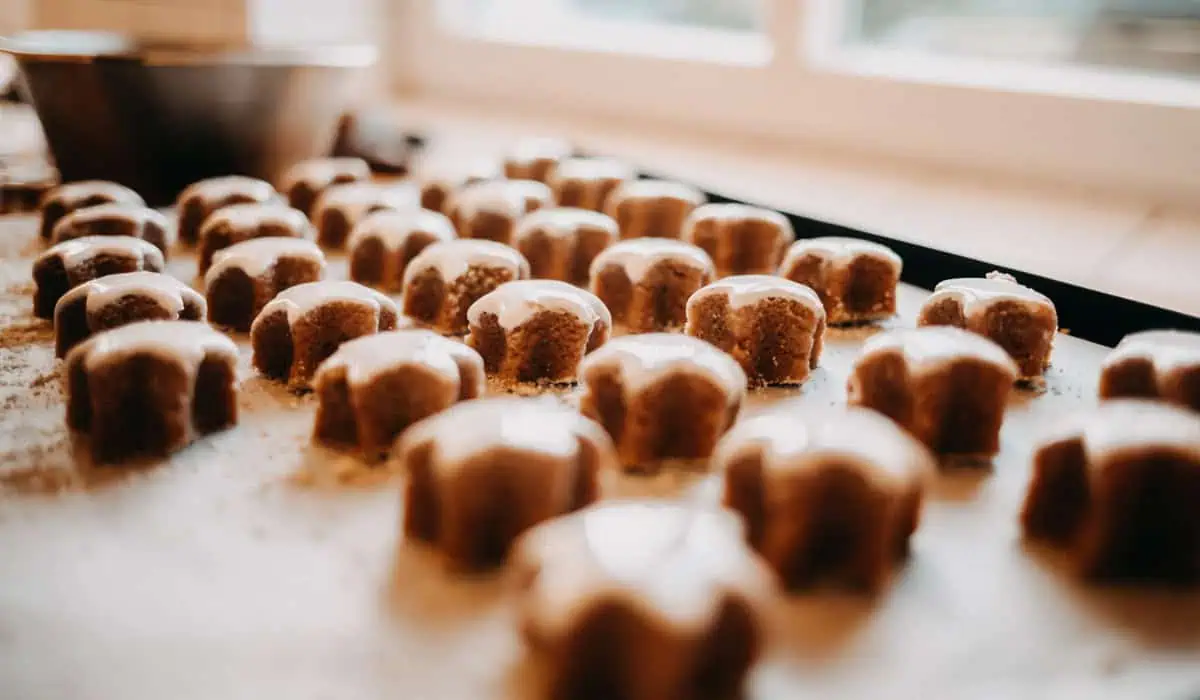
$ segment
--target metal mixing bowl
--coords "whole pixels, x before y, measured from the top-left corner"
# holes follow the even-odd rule
[[[0,40],[0,49],[16,56],[63,180],[108,179],[133,187],[152,205],[169,204],[186,185],[208,176],[243,174],[275,181],[284,168],[297,160],[329,152],[339,116],[346,110],[366,68],[375,62],[376,50],[369,46],[248,48],[219,45],[187,45],[140,42],[121,34],[71,31],[35,31]]]

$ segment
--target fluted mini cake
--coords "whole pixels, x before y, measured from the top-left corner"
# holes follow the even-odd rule
[[[330,186],[324,190],[313,205],[311,219],[317,230],[317,242],[325,248],[336,249],[343,248],[350,233],[357,224],[372,213],[387,210],[410,210],[419,208],[419,191],[411,184],[390,184],[377,182],[363,181]]]
[[[624,466],[639,467],[671,459],[695,459],[709,457],[720,436],[734,423],[746,391],[746,376],[735,359],[708,343],[685,335],[654,333],[618,337],[589,355],[582,364],[579,374],[583,389],[579,410],[596,420],[611,434]]]
[[[64,357],[70,349],[95,333],[140,321],[153,320],[203,320],[206,313],[206,303],[203,296],[170,275],[146,271],[138,271],[105,276],[82,284],[68,291],[56,304],[54,316],[56,357]]]
[[[506,178],[535,180],[544,183],[549,181],[560,162],[572,154],[572,145],[561,138],[545,137],[528,137],[515,142],[505,155],[503,161],[504,174]]]
[[[40,202],[41,217],[39,233],[41,239],[50,241],[54,229],[58,221],[72,212],[82,209],[110,203],[139,207],[145,206],[145,200],[132,189],[114,182],[98,180],[86,180],[62,184],[48,192]]]
[[[1143,400],[1121,399],[1101,403],[1098,407],[1070,416],[1053,428],[1033,453],[1033,474],[1021,516],[1024,532],[1029,539],[1045,541],[1064,550],[1081,576],[1097,581],[1159,581],[1193,585],[1200,583],[1200,424],[1200,416],[1181,407]]]
[[[120,203],[108,203],[75,210],[61,217],[53,228],[51,238],[54,243],[90,236],[127,236],[142,239],[156,246],[166,258],[171,242],[170,227],[166,217],[157,211],[143,206]]]
[[[682,327],[686,321],[687,302],[693,293],[714,280],[715,269],[707,253],[696,246],[676,240],[648,238],[619,242],[607,248],[594,258],[590,267],[590,288],[610,309],[616,322],[632,332],[660,331]]]
[[[337,446],[355,446],[369,457],[382,456],[408,427],[461,401],[477,398],[483,394],[485,376],[482,358],[469,347],[426,330],[397,330],[361,337],[342,344],[337,351],[320,365],[313,382],[318,404],[313,434],[316,441]]]
[[[63,295],[73,288],[88,281],[108,275],[138,271],[162,272],[166,264],[159,249],[144,240],[125,236],[93,236],[69,240],[51,247],[36,258],[32,268],[32,275],[35,285],[33,300],[34,316],[45,319],[53,318],[55,306]]]
[[[1128,334],[1106,358],[1101,367],[1099,394],[1101,398],[1152,398],[1178,404],[1200,412],[1200,333],[1168,330],[1154,330]]]
[[[452,569],[472,571],[494,567],[505,560],[514,540],[529,528],[541,522],[588,505],[598,497],[598,472],[616,465],[610,438],[593,422],[551,399],[493,398],[462,402],[411,427],[398,442],[394,455],[408,475],[404,512],[404,531],[409,538],[434,546]]]
[[[839,237],[821,237],[797,241],[790,246],[779,269],[779,275],[810,287],[817,292],[825,308],[828,322],[832,325],[884,320],[896,314],[896,289],[902,269],[902,259],[888,247],[864,240]]]
[[[421,198],[420,203],[422,208],[450,215],[450,202],[456,192],[469,185],[503,177],[499,163],[491,160],[479,160],[467,164],[463,167],[449,167],[444,164],[437,167],[423,167],[418,178],[420,184]]]
[[[325,280],[301,284],[282,291],[263,308],[251,326],[252,361],[255,368],[266,376],[285,381],[292,390],[306,390],[318,366],[348,340],[396,328],[400,315],[391,299],[367,287],[351,282]]]
[[[600,212],[604,211],[604,205],[610,193],[623,182],[635,179],[636,173],[633,168],[624,162],[609,158],[570,158],[561,162],[548,182],[552,189],[555,200],[559,206],[580,208]]]
[[[324,277],[326,264],[324,254],[315,243],[307,239],[266,237],[250,239],[218,251],[205,277],[205,287],[208,304],[208,319],[212,323],[242,332],[250,330],[251,324],[266,304],[282,291],[301,284],[319,281]]]
[[[684,222],[682,239],[703,248],[713,260],[719,277],[743,274],[774,274],[785,252],[795,235],[789,220],[777,211],[733,203],[713,203],[698,206]]]
[[[259,179],[236,175],[204,179],[187,187],[177,198],[176,207],[179,216],[178,235],[180,242],[190,245],[195,243],[204,222],[211,214],[227,206],[245,203],[264,203],[280,197],[270,183]]]
[[[228,247],[251,239],[267,237],[280,238],[284,237],[312,239],[312,227],[305,215],[299,210],[274,202],[236,204],[221,208],[206,219],[198,234],[197,246],[198,274],[203,277],[211,265],[215,254]]]
[[[731,355],[742,367],[752,384],[783,384],[803,382],[819,364],[825,328],[825,312],[818,296],[806,286],[773,275],[739,275],[725,278],[704,287],[691,296],[687,305],[687,334],[713,344]]]
[[[937,453],[977,457],[991,456],[999,450],[999,436],[1006,406],[1017,372],[1016,365],[1001,346],[984,337],[948,325],[884,332],[868,338],[852,369],[847,385],[848,403],[876,410],[892,419]]]
[[[538,210],[524,216],[518,223],[513,234],[512,246],[521,252],[530,263],[531,276],[536,279],[555,279],[581,286],[588,284],[590,266],[597,255],[616,240],[618,233],[615,221],[602,213],[569,207],[557,207]]]
[[[291,166],[284,174],[280,190],[286,197],[290,206],[302,212],[306,215],[310,214],[316,200],[325,189],[335,185],[368,180],[372,174],[366,160],[354,157],[322,157],[305,160]]]
[[[74,431],[88,433],[92,457],[99,462],[115,462],[138,456],[161,456],[184,447],[197,437],[226,428],[237,423],[236,346],[232,340],[202,323],[190,321],[144,321],[101,332],[75,347],[66,357],[67,425]]]
[[[513,248],[491,241],[459,239],[430,245],[409,262],[404,275],[403,311],[405,315],[444,334],[459,335],[469,331],[467,311],[474,302],[503,283],[529,277],[529,265],[522,255]]]
[[[412,259],[432,243],[454,239],[456,235],[453,225],[445,215],[425,209],[412,209],[401,211],[385,210],[369,215],[355,226],[347,241],[350,278],[357,282],[381,289],[397,292],[402,289],[405,270]]]
[[[620,184],[606,198],[604,211],[618,223],[621,238],[657,237],[678,239],[682,234],[684,222],[694,209],[706,201],[705,196],[697,189],[678,182],[658,180],[630,180]]]
[[[491,180],[468,185],[457,191],[452,198],[449,205],[450,217],[461,237],[494,241],[506,244],[512,244],[517,222],[530,212],[552,205],[552,198],[549,188],[542,183],[531,180]]]
[[[765,614],[776,592],[770,573],[745,545],[737,517],[727,510],[699,508],[657,501],[620,501],[602,503],[532,528],[518,543],[512,559],[522,586],[518,606],[523,633],[532,650],[543,658],[548,671],[548,698],[622,698],[626,700],[674,700],[741,697],[745,678],[765,645]]]
[[[877,590],[886,583],[895,567],[907,556],[909,539],[917,526],[925,484],[937,465],[931,453],[892,421],[875,412],[855,407],[818,413],[796,400],[777,403],[768,410],[743,420],[721,439],[714,456],[714,467],[725,473],[724,504],[741,514],[746,523],[748,540],[770,565],[789,589],[831,579],[854,588]]]
[[[575,380],[580,362],[587,353],[603,345],[608,339],[612,325],[611,315],[602,302],[591,293],[563,282],[551,280],[521,280],[504,283],[479,299],[467,310],[470,332],[468,343],[482,355],[488,373],[509,382],[571,382]]]

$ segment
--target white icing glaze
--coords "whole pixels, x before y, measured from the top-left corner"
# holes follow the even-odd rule
[[[1043,438],[1043,444],[1078,438],[1082,439],[1089,464],[1093,467],[1101,466],[1107,458],[1122,452],[1152,449],[1167,449],[1185,454],[1200,461],[1200,415],[1181,407],[1161,402],[1137,399],[1117,399],[1103,402],[1088,411],[1068,415],[1047,430]]]
[[[290,167],[282,178],[283,189],[287,190],[301,183],[314,188],[324,187],[340,176],[349,176],[356,180],[364,180],[370,177],[369,165],[362,158],[347,157],[331,157],[329,158],[315,158],[299,162]]]
[[[143,265],[148,261],[156,262],[160,268],[164,262],[161,250],[142,239],[126,236],[84,236],[59,243],[50,248],[41,255],[39,259],[43,259],[56,256],[61,257],[65,268],[70,269],[99,255],[107,254],[117,256],[127,256],[137,258]]]
[[[708,285],[695,292],[688,300],[687,309],[689,316],[693,313],[693,309],[706,298],[719,295],[726,296],[732,309],[740,309],[770,299],[785,299],[795,301],[809,308],[820,317],[824,318],[824,309],[817,294],[809,287],[778,276],[751,274],[730,276]]]
[[[139,205],[121,202],[114,202],[75,210],[60,219],[54,226],[52,237],[57,240],[75,227],[86,227],[107,219],[125,219],[131,221],[138,229],[143,230],[150,224],[158,225],[165,232],[169,230],[167,219],[164,215],[153,209]]]
[[[844,266],[850,264],[856,257],[867,256],[884,262],[891,266],[898,275],[902,267],[902,258],[887,246],[864,240],[844,237],[819,237],[797,241],[789,247],[780,269],[784,274],[793,267],[798,260],[809,255],[819,257],[831,264]]]
[[[737,459],[748,454],[761,453],[765,469],[776,472],[816,469],[831,462],[856,465],[864,476],[880,484],[900,485],[933,472],[937,463],[926,448],[891,420],[872,410],[854,407],[817,412],[798,400],[788,400],[777,404],[763,412],[738,422],[721,440],[714,453],[714,464],[725,469]]]
[[[408,285],[416,275],[430,269],[436,269],[443,281],[450,282],[465,274],[474,266],[497,268],[510,270],[515,278],[521,279],[529,277],[529,265],[523,256],[513,248],[496,242],[479,239],[455,239],[430,245],[411,260],[405,271],[404,284]]]
[[[313,221],[319,222],[327,210],[334,209],[341,210],[352,224],[358,222],[374,209],[417,209],[420,205],[420,194],[418,189],[409,183],[399,184],[387,184],[365,181],[333,185],[322,192],[313,206]]]
[[[1200,334],[1191,332],[1172,330],[1150,330],[1127,335],[1105,359],[1102,367],[1107,368],[1129,359],[1136,358],[1148,360],[1152,363],[1157,373],[1165,375],[1194,366],[1200,365]]]
[[[332,356],[322,363],[318,370],[315,381],[320,385],[325,375],[335,369],[345,368],[347,383],[353,387],[365,385],[381,374],[400,367],[415,365],[441,376],[448,382],[459,385],[461,379],[456,357],[477,365],[481,377],[483,372],[483,361],[475,351],[463,344],[426,330],[397,330],[360,337],[343,343]]]
[[[591,293],[564,282],[553,280],[518,280],[504,283],[472,304],[467,313],[469,323],[473,326],[478,325],[483,314],[495,314],[501,327],[508,331],[517,328],[537,313],[543,311],[556,311],[572,314],[585,324],[591,326],[602,320],[607,327],[612,326],[611,314],[601,300]]]
[[[237,356],[237,347],[230,338],[214,330],[204,323],[193,321],[144,321],[126,325],[97,334],[84,344],[76,347],[72,352],[86,352],[85,368],[90,371],[106,363],[135,354],[146,353],[179,360],[184,363],[194,372],[207,353],[219,353],[235,363]]]
[[[526,214],[531,208],[528,204],[529,200],[539,200],[543,206],[552,202],[552,195],[549,188],[544,184],[533,180],[489,180],[468,185],[457,191],[452,198],[451,207],[462,220],[468,221],[483,212],[516,219]]]
[[[593,280],[605,267],[616,264],[622,267],[625,273],[634,284],[641,281],[654,266],[664,261],[676,262],[715,275],[714,265],[708,254],[702,249],[692,244],[672,239],[658,238],[638,238],[619,242],[603,250],[591,263],[590,274]]]
[[[675,199],[696,206],[703,204],[706,199],[703,193],[691,186],[673,181],[644,179],[626,181],[617,186],[610,195],[606,206],[610,209],[614,209],[621,203],[626,201],[639,200]]]
[[[596,437],[605,435],[598,425],[550,398],[524,398],[502,397],[480,399],[462,402],[413,426],[404,436],[401,452],[405,446],[431,442],[433,446],[433,461],[442,470],[453,470],[467,460],[499,447],[572,460],[578,454],[580,436]]]
[[[601,213],[583,209],[568,207],[556,207],[540,209],[525,215],[518,223],[513,234],[514,242],[521,241],[535,232],[541,232],[551,237],[562,238],[575,235],[580,229],[586,228],[602,230],[608,234],[610,239],[615,239],[618,235],[618,224],[610,217]]]
[[[617,179],[622,180],[630,180],[637,176],[634,168],[625,162],[611,158],[567,158],[558,164],[550,180],[557,186],[566,181],[570,180],[591,182],[596,181]]]
[[[910,371],[917,374],[939,370],[948,363],[966,359],[972,359],[988,363],[1016,378],[1018,371],[1014,362],[1003,348],[986,337],[951,326],[928,326],[912,329],[899,329],[877,334],[867,339],[856,363],[861,362],[879,353],[900,352],[905,357]]]
[[[961,278],[944,280],[936,286],[933,293],[922,306],[926,308],[946,299],[955,299],[962,305],[964,315],[969,317],[985,312],[989,306],[1002,301],[1016,302],[1032,306],[1054,309],[1054,305],[1049,298],[1030,288],[1019,284],[1009,276],[992,273],[985,278]]]
[[[683,239],[694,241],[695,229],[700,222],[712,221],[722,225],[746,221],[757,221],[764,222],[780,230],[781,236],[788,240],[794,239],[794,232],[788,219],[777,211],[738,203],[710,203],[699,206],[690,214],[683,227]]]
[[[218,251],[214,254],[213,263],[205,276],[206,287],[231,268],[242,269],[250,278],[259,277],[275,266],[280,257],[305,258],[325,268],[325,255],[316,244],[306,239],[285,237],[264,237],[251,239],[233,245]]]
[[[572,147],[568,142],[560,138],[552,137],[528,137],[519,140],[515,143],[506,155],[506,161],[515,165],[527,165],[539,160],[559,160],[571,154]]]
[[[395,210],[383,210],[372,213],[363,219],[353,228],[347,240],[347,249],[354,250],[363,240],[374,239],[379,240],[389,251],[397,251],[403,248],[409,237],[418,232],[425,233],[444,241],[456,238],[456,233],[453,225],[449,218],[439,212],[419,208],[399,211]]]
[[[469,183],[502,178],[502,168],[498,162],[485,159],[479,159],[467,163],[464,167],[463,163],[445,163],[422,165],[419,180],[423,188],[438,187],[450,191],[455,190]]]
[[[240,193],[245,193],[254,200],[262,202],[273,198],[276,193],[273,187],[268,183],[259,179],[237,175],[229,175],[201,180],[187,187],[179,196],[179,202],[195,198],[199,199],[207,204],[224,200],[233,195]]]
[[[378,319],[382,309],[389,309],[398,314],[395,304],[390,298],[356,282],[344,281],[323,280],[294,286],[281,292],[263,308],[255,322],[281,309],[286,311],[289,324],[294,324],[297,320],[323,304],[330,302],[348,302],[363,305],[373,309]]]
[[[612,340],[586,357],[581,365],[579,373],[585,384],[591,367],[616,367],[627,393],[636,393],[657,382],[678,374],[689,374],[703,376],[728,393],[730,404],[739,402],[745,393],[746,377],[742,369],[732,357],[707,342],[685,335],[665,333],[651,333],[625,336]]]
[[[203,305],[204,301],[197,292],[170,275],[154,272],[136,271],[106,276],[92,280],[72,290],[59,301],[60,305],[81,295],[86,295],[86,310],[88,314],[93,314],[124,297],[132,295],[142,295],[154,299],[157,304],[177,316],[183,309],[187,300],[194,304]]]
[[[73,208],[86,199],[98,196],[104,197],[112,201],[135,205],[145,205],[142,197],[132,189],[114,182],[99,180],[83,180],[63,184],[55,188],[47,198],[47,202],[58,202],[69,208]]]
[[[205,219],[199,234],[202,238],[207,236],[209,232],[219,227],[227,228],[243,235],[249,235],[265,226],[269,225],[294,231],[299,235],[307,235],[310,227],[307,217],[300,211],[281,203],[272,201],[260,203],[241,203],[222,207]]]
[[[526,594],[528,620],[540,634],[556,636],[569,632],[591,606],[612,602],[623,603],[653,621],[677,628],[676,633],[688,639],[697,637],[715,622],[716,613],[729,597],[737,597],[757,609],[774,592],[773,579],[745,544],[740,519],[730,511],[654,501],[609,501],[544,523],[527,532],[516,544],[515,559],[537,574]]]

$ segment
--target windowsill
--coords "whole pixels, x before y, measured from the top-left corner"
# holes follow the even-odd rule
[[[1132,196],[1124,198],[1055,186],[1039,186],[956,171],[929,169],[902,162],[782,146],[774,143],[603,119],[578,118],[542,112],[532,113],[498,103],[443,101],[416,96],[403,98],[399,112],[407,125],[426,130],[435,138],[429,157],[434,161],[463,161],[498,153],[517,136],[542,133],[564,134],[589,150],[624,158],[643,168],[677,176],[704,187],[761,204],[858,227],[1200,316],[1200,280],[1190,269],[1200,257],[1200,211],[1168,207],[1154,201]]]

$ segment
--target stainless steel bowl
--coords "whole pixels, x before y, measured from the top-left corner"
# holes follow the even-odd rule
[[[273,180],[293,161],[329,152],[339,116],[348,108],[365,69],[376,61],[376,49],[368,46],[247,48],[225,45],[186,45],[140,42],[121,34],[71,31],[35,31],[0,40],[0,49],[16,56],[63,180],[109,179],[134,188],[153,205],[169,204],[180,190],[196,180],[216,175],[241,174]]]

